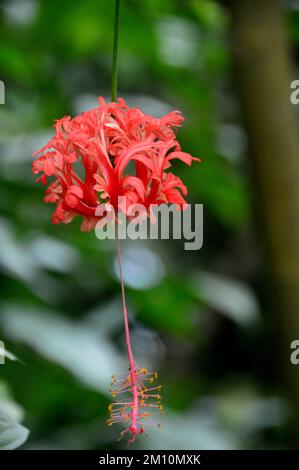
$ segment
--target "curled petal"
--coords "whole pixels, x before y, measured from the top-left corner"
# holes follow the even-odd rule
[[[167,161],[175,159],[178,159],[182,161],[186,164],[190,166],[192,163],[192,161],[200,161],[200,159],[193,157],[189,154],[185,152],[181,152],[175,151],[176,152],[171,152],[171,153],[167,155],[166,160]]]
[[[84,218],[82,223],[80,227],[80,230],[84,232],[89,232],[93,230],[95,228],[97,221],[96,217],[91,217],[93,218]]]
[[[145,193],[145,188],[143,182],[138,178],[134,176],[129,176],[124,179],[123,186],[125,189],[128,188],[132,188],[136,190],[136,192],[141,199],[142,200],[144,199]]]

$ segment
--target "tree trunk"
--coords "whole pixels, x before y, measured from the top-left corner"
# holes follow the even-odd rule
[[[290,365],[290,343],[295,339],[299,339],[299,148],[298,129],[295,106],[290,103],[291,67],[288,51],[282,13],[278,0],[228,0],[232,21],[232,43],[236,74],[250,145],[250,156],[253,162],[257,200],[257,205],[262,223],[260,229],[265,242],[267,266],[271,282],[272,311],[279,328],[279,334],[276,339],[281,351],[282,366],[287,380],[288,388],[295,410],[294,416],[296,428],[296,444],[299,445],[299,366]]]

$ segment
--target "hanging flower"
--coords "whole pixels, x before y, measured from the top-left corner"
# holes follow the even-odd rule
[[[129,205],[137,203],[144,205],[149,213],[151,204],[175,203],[182,208],[188,190],[179,177],[170,172],[172,160],[177,159],[188,165],[197,159],[182,151],[175,132],[184,120],[180,112],[174,111],[159,119],[145,114],[139,108],[129,108],[123,99],[107,104],[101,96],[98,107],[72,118],[68,116],[56,121],[54,137],[41,149],[34,154],[37,158],[33,162],[33,173],[38,175],[36,181],[46,185],[51,178],[43,201],[57,205],[52,217],[53,224],[70,223],[77,216],[83,216],[83,221],[81,227],[81,231],[91,231],[99,219],[96,215],[96,209],[100,202],[112,205],[115,210],[119,210],[118,197],[125,197],[126,204],[123,210],[128,214]],[[130,175],[129,164],[133,167]]]
[[[91,231],[102,218],[96,210],[101,202],[105,207],[112,206],[116,214],[120,209],[127,217],[131,217],[130,207],[134,204],[142,204],[150,216],[151,206],[165,203],[176,204],[179,209],[186,203],[184,198],[187,194],[187,189],[179,177],[170,171],[173,159],[177,159],[190,166],[194,160],[200,160],[182,151],[176,136],[176,130],[185,120],[178,111],[171,112],[160,119],[144,114],[139,108],[129,108],[122,98],[107,104],[101,96],[98,107],[72,118],[67,115],[55,123],[55,135],[45,146],[34,154],[37,158],[33,162],[33,174],[38,175],[36,180],[46,186],[45,202],[57,205],[52,217],[53,224],[69,223],[77,216],[83,216],[81,231]],[[128,355],[129,373],[112,378],[112,395],[115,400],[109,407],[109,425],[122,421],[126,426],[121,436],[128,433],[130,443],[134,442],[137,435],[144,433],[144,420],[162,411],[160,391],[161,386],[153,385],[158,375],[137,367],[132,352],[122,270],[119,239],[117,235],[118,257],[121,283],[126,345]],[[118,206],[120,197],[126,203]]]

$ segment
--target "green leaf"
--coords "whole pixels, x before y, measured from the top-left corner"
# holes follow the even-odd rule
[[[0,408],[0,450],[12,450],[17,448],[21,446],[26,440],[30,432],[23,426],[15,421],[2,410]]]

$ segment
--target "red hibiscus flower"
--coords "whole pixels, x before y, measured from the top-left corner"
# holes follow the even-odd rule
[[[159,119],[145,114],[138,108],[129,108],[123,99],[108,104],[100,96],[99,106],[73,118],[66,116],[56,122],[54,137],[41,149],[34,154],[37,158],[33,162],[33,173],[39,176],[36,181],[47,185],[50,177],[50,183],[46,190],[45,202],[57,204],[51,220],[54,224],[71,222],[74,216],[83,216],[82,231],[89,231],[94,228],[99,219],[96,215],[96,209],[99,203],[109,203],[118,211],[118,197],[125,196],[127,202],[125,212],[131,204],[138,203],[144,205],[149,210],[151,204],[173,203],[182,208],[187,190],[181,179],[169,171],[173,159],[178,159],[188,165],[197,159],[182,151],[175,132],[185,119],[176,110]]]

